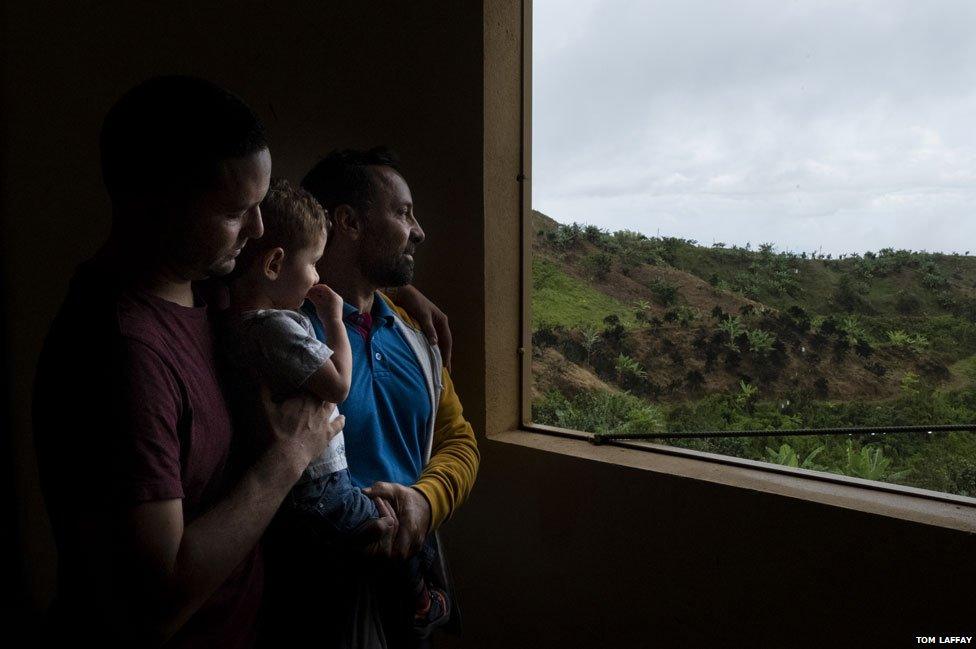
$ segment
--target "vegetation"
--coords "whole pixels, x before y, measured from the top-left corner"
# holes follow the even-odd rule
[[[591,225],[562,225],[536,213],[532,295],[534,420],[546,424],[616,435],[669,431],[668,444],[818,471],[826,471],[976,497],[976,434],[971,432],[854,434],[790,436],[791,429],[976,423],[976,257],[895,250],[833,256],[807,251],[777,251],[772,244],[738,247],[667,237],[649,237],[629,231],[611,233]],[[685,431],[777,431],[772,437],[684,438]]]

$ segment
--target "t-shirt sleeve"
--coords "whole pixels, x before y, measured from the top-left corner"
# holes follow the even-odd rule
[[[110,434],[111,481],[115,489],[112,499],[122,505],[184,497],[181,464],[180,420],[184,416],[182,391],[172,368],[148,346],[136,340],[125,339],[121,343],[116,358],[118,366],[114,408],[115,425]]]
[[[258,371],[269,383],[273,393],[282,394],[297,392],[309,377],[319,369],[332,355],[332,350],[328,346],[316,339],[305,317],[295,313],[281,311],[269,313],[254,321],[252,325],[254,329],[248,334],[256,337],[258,351],[257,358],[253,360],[259,364]]]

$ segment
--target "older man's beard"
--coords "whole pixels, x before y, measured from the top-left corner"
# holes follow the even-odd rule
[[[407,285],[412,281],[414,272],[414,264],[413,259],[404,253],[400,253],[394,259],[376,260],[369,260],[361,259],[361,270],[363,274],[375,287],[397,287]]]

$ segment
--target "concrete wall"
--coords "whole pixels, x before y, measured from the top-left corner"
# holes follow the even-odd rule
[[[428,239],[418,257],[418,283],[450,313],[456,341],[455,382],[481,439],[484,457],[480,480],[470,502],[444,530],[466,617],[464,642],[444,639],[442,646],[493,647],[712,646],[913,646],[915,634],[976,635],[970,593],[976,572],[975,543],[969,534],[748,490],[583,459],[484,438],[517,424],[518,322],[519,64],[519,8],[516,2],[479,2],[342,2],[248,3],[248,10],[209,10],[194,2],[169,2],[155,13],[136,3],[5,3],[2,18],[2,229],[5,329],[3,336],[10,458],[4,465],[16,494],[5,500],[3,566],[7,611],[20,610],[15,622],[23,623],[51,597],[55,563],[29,441],[29,387],[40,342],[75,264],[91,254],[108,229],[108,212],[97,169],[97,127],[106,109],[123,90],[152,74],[176,71],[203,75],[241,94],[269,124],[276,173],[295,179],[321,154],[333,147],[387,143],[399,149]]]

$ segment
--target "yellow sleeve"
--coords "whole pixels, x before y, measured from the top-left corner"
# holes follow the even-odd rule
[[[474,483],[480,462],[480,455],[472,426],[463,416],[462,406],[453,386],[453,382],[445,368],[442,372],[443,387],[436,415],[431,458],[414,487],[423,493],[431,505],[431,530],[436,530],[468,496]]]

